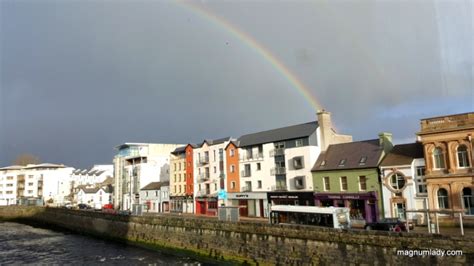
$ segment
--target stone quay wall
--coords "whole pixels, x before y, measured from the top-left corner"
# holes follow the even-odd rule
[[[196,217],[180,217],[167,215],[138,217],[132,216],[121,216],[98,212],[36,207],[9,206],[11,207],[0,207],[0,220],[17,220],[44,224],[53,228],[57,227],[95,236],[124,241],[153,248],[160,248],[175,253],[179,252],[237,263],[272,265],[407,265],[474,265],[474,238],[470,237],[370,231],[358,230],[345,230],[296,225],[272,225],[256,222],[242,222],[234,223]],[[397,250],[462,250],[463,256],[405,256],[397,255]]]

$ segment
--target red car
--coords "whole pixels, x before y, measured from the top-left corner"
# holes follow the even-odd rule
[[[106,204],[104,205],[103,205],[102,209],[113,209],[113,204]]]

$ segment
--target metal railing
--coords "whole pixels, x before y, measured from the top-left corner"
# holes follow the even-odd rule
[[[251,153],[253,154],[249,154],[241,155],[240,157],[240,161],[248,161],[259,160],[263,160],[263,153],[259,153],[255,154]]]
[[[271,187],[272,191],[286,191],[288,190],[286,184],[278,184],[280,185],[276,185]]]
[[[202,156],[198,158],[197,165],[204,165],[209,163],[209,156]]]
[[[277,148],[279,149],[274,149],[270,151],[270,157],[279,156],[285,155],[284,154],[285,149],[283,148]]]
[[[241,173],[241,177],[250,177],[251,176],[251,172],[250,171],[242,170]]]
[[[251,186],[246,186],[248,185],[244,186],[241,188],[241,192],[251,192],[252,190]]]
[[[273,169],[272,167],[270,172],[272,176],[277,175],[281,175],[286,174],[286,168],[284,167],[274,167]]]
[[[199,175],[199,180],[201,181],[205,181],[209,180],[210,176],[210,174],[208,173],[202,173],[200,174]]]

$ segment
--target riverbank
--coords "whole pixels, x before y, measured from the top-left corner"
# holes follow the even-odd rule
[[[468,237],[386,232],[353,231],[297,225],[293,226],[275,225],[245,221],[233,223],[195,217],[177,217],[173,216],[139,217],[119,216],[102,213],[60,209],[14,206],[16,207],[0,207],[0,219],[32,221],[39,222],[68,229],[75,232],[84,233],[115,240],[124,241],[152,248],[160,248],[229,262],[243,264],[313,265],[324,264],[379,264],[388,265],[411,264],[465,265],[474,263],[474,238]],[[397,255],[397,250],[462,250],[463,256],[416,256],[412,257]]]

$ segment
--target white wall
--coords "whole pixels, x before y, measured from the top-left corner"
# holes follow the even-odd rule
[[[313,180],[311,170],[319,155],[321,151],[319,146],[305,146],[299,147],[289,148],[285,149],[285,159],[286,171],[287,187],[289,191],[314,191]],[[293,164],[293,158],[298,157],[303,155],[304,161],[304,167],[300,169],[294,169]],[[298,176],[305,176],[304,185],[304,189],[297,189],[295,186],[295,182],[294,178]]]

